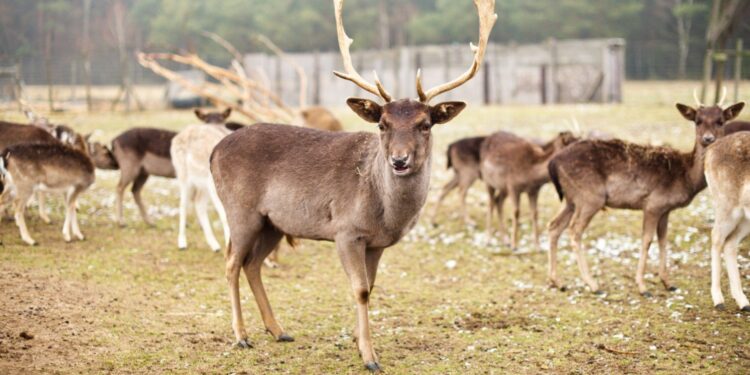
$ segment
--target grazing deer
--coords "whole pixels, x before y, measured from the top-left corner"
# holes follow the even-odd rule
[[[561,210],[549,225],[550,246],[549,259],[549,280],[553,286],[560,287],[556,272],[557,242],[564,229],[569,226],[572,243],[582,277],[592,291],[599,292],[599,286],[590,275],[581,241],[582,234],[593,216],[600,210],[606,207],[639,210],[644,211],[643,222],[642,245],[635,279],[642,296],[651,297],[643,281],[649,249],[655,232],[658,238],[659,250],[659,276],[664,287],[670,291],[677,290],[669,281],[667,251],[667,230],[669,213],[675,209],[687,206],[697,194],[706,187],[703,159],[708,146],[724,134],[723,124],[737,117],[745,103],[738,103],[723,109],[719,105],[707,107],[701,105],[696,109],[683,104],[675,105],[682,116],[695,124],[695,139],[693,151],[689,153],[682,153],[671,148],[638,145],[618,140],[584,140],[569,146],[552,159],[549,165],[549,173],[560,197],[565,203]]]
[[[35,245],[36,241],[29,234],[25,221],[25,208],[27,203],[34,191],[61,191],[66,193],[66,213],[62,233],[66,242],[72,241],[71,234],[80,240],[85,239],[79,228],[76,211],[76,203],[78,196],[94,182],[95,176],[94,166],[88,154],[86,142],[83,137],[77,134],[73,147],[61,143],[35,144],[23,144],[15,145],[5,149],[2,154],[3,163],[5,167],[5,178],[8,184],[13,186],[16,193],[14,200],[15,216],[16,223],[19,228],[22,240],[29,245]]]
[[[132,184],[131,191],[142,218],[149,225],[154,225],[148,215],[147,209],[141,198],[141,192],[146,182],[151,175],[169,178],[175,178],[175,171],[171,161],[170,148],[173,139],[177,133],[172,131],[154,128],[143,128],[139,127],[126,130],[111,141],[111,149],[97,143],[91,143],[91,156],[97,168],[108,170],[120,169],[120,178],[116,188],[116,220],[120,226],[125,226],[125,221],[123,215],[123,201],[125,189]]]
[[[750,132],[740,132],[740,133],[720,139],[707,150],[705,159],[706,181],[715,207],[715,221],[712,233],[711,264],[711,293],[714,305],[718,309],[724,310],[724,300],[721,289],[721,254],[723,250],[729,282],[731,294],[742,311],[750,311],[750,303],[743,292],[737,260],[737,250],[740,243],[750,232]]]
[[[330,132],[284,125],[260,124],[241,130],[223,139],[215,148],[211,160],[211,168],[219,196],[226,209],[231,235],[226,257],[226,272],[232,305],[232,326],[239,347],[249,347],[242,317],[239,294],[239,273],[244,270],[267,329],[277,341],[294,341],[274,318],[260,275],[262,261],[284,236],[335,242],[357,304],[357,324],[354,332],[360,354],[368,370],[377,371],[381,368],[372,346],[368,316],[368,307],[379,261],[384,249],[394,245],[415,225],[428,193],[431,161],[431,126],[449,122],[465,108],[464,102],[445,102],[429,106],[430,99],[464,84],[475,75],[482,62],[490,32],[495,21],[494,0],[474,0],[479,16],[479,43],[470,69],[456,79],[425,92],[417,73],[417,90],[420,100],[404,99],[394,101],[376,77],[375,84],[368,83],[356,72],[349,51],[351,41],[344,31],[342,15],[343,0],[334,0],[337,35],[346,73],[334,73],[382,99],[384,106],[368,99],[350,98],[346,104],[365,121],[378,124],[379,134]]]
[[[442,202],[449,193],[456,188],[459,188],[460,200],[460,210],[464,224],[468,225],[469,219],[466,209],[466,198],[469,188],[477,179],[481,178],[479,167],[479,157],[481,145],[486,137],[473,137],[461,139],[449,145],[446,153],[447,159],[447,168],[453,170],[454,174],[453,178],[444,186],[433,210],[431,222],[435,225],[438,212]]]
[[[333,131],[342,131],[343,128],[339,120],[326,108],[319,106],[311,106],[313,107],[308,107],[300,111],[300,113],[304,122],[305,126],[315,129]]]
[[[229,228],[223,206],[216,192],[216,188],[211,175],[209,160],[214,147],[226,136],[231,133],[231,130],[218,126],[201,124],[189,126],[174,137],[170,150],[180,190],[179,223],[178,245],[179,249],[187,249],[186,224],[187,208],[189,199],[193,199],[197,216],[207,242],[213,251],[219,251],[221,247],[214,235],[208,216],[208,200],[210,199],[218,213],[224,230],[225,241],[229,241]]]
[[[547,168],[549,161],[561,150],[579,139],[569,132],[561,132],[556,137],[540,146],[509,132],[499,131],[489,136],[482,144],[480,152],[480,169],[483,180],[487,186],[489,201],[486,223],[487,237],[491,235],[491,222],[493,209],[497,207],[500,222],[499,226],[501,235],[505,237],[505,228],[502,214],[504,201],[509,195],[512,209],[511,249],[516,249],[518,245],[519,229],[520,199],[521,193],[526,193],[528,197],[531,213],[535,247],[539,248],[538,212],[537,207],[538,196],[541,189],[550,179]]]

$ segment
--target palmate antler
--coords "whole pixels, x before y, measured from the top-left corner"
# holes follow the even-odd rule
[[[473,0],[478,13],[479,19],[479,36],[478,47],[470,43],[470,47],[474,53],[474,59],[470,69],[454,80],[435,87],[424,93],[421,82],[421,70],[418,70],[416,81],[418,95],[421,102],[427,103],[436,96],[456,88],[460,86],[472,78],[478,72],[484,57],[490,33],[497,19],[497,15],[494,10],[495,8],[495,0]]]
[[[421,70],[417,71],[416,84],[419,100],[423,103],[427,103],[436,96],[456,88],[474,77],[480,67],[483,60],[490,33],[497,19],[495,11],[495,0],[473,0],[479,16],[479,40],[477,46],[469,44],[475,55],[470,69],[454,80],[435,87],[425,92],[422,87],[421,78]],[[351,55],[349,50],[353,40],[347,36],[343,24],[343,0],[334,0],[334,6],[338,40],[344,66],[346,73],[334,72],[335,76],[351,81],[363,89],[390,102],[393,97],[386,91],[375,72],[375,85],[367,82],[359,75],[353,65]]]

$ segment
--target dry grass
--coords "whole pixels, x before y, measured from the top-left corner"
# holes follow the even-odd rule
[[[483,235],[484,189],[477,183],[468,198],[472,216],[479,224],[465,229],[457,218],[455,196],[449,198],[437,229],[422,221],[402,242],[385,252],[373,297],[371,317],[376,350],[387,373],[746,373],[750,362],[750,316],[738,314],[725,288],[728,310],[720,313],[712,309],[709,291],[708,239],[712,214],[705,192],[690,206],[671,215],[670,236],[673,281],[681,290],[673,294],[663,290],[653,274],[646,278],[655,298],[641,299],[633,282],[641,214],[611,209],[596,216],[585,236],[593,271],[608,295],[592,296],[584,287],[566,243],[562,250],[560,272],[570,291],[550,290],[546,285],[546,254],[531,248],[529,220],[523,218],[521,250],[514,254],[496,242],[487,247]],[[79,216],[87,241],[65,245],[60,234],[62,212],[58,203],[53,210],[54,225],[46,226],[30,211],[30,231],[42,245],[32,248],[23,246],[12,222],[0,224],[0,349],[0,373],[101,372],[130,373],[360,373],[363,368],[350,337],[355,315],[347,281],[331,243],[304,241],[298,249],[283,251],[281,269],[264,270],[267,289],[279,320],[298,341],[288,344],[275,343],[264,331],[248,286],[241,288],[245,317],[254,349],[234,350],[222,256],[209,251],[192,216],[189,231],[190,250],[177,251],[176,187],[173,181],[155,178],[147,183],[145,198],[158,218],[156,228],[147,228],[139,220],[130,196],[125,202],[130,225],[120,229],[112,221],[114,173],[99,173],[96,186],[82,198]],[[435,129],[435,159],[432,192],[426,208],[431,208],[441,185],[451,177],[445,167],[444,146],[460,137],[506,129],[525,135],[546,138],[569,127],[574,117],[583,130],[600,130],[634,141],[670,144],[687,151],[693,140],[692,125],[681,119],[671,103],[676,100],[691,102],[692,83],[632,83],[627,86],[624,105],[582,105],[535,107],[471,107],[453,123]],[[129,114],[65,112],[52,116],[83,131],[102,130],[96,137],[105,141],[129,126],[148,125],[178,129],[195,120],[189,112],[157,111]],[[541,220],[548,221],[560,206],[552,188],[546,187],[541,196]],[[337,111],[348,129],[371,129],[341,107]],[[740,263],[746,287],[750,276],[747,247],[742,246]],[[18,119],[18,113],[4,112],[0,118]],[[651,252],[650,270],[655,270],[656,254]]]

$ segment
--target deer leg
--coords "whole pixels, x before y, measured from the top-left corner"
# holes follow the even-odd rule
[[[647,297],[652,297],[651,293],[647,291],[644,281],[644,277],[648,256],[648,251],[654,236],[660,215],[644,211],[644,215],[642,239],[642,245],[640,253],[640,258],[638,264],[636,276],[636,283],[642,296]]]
[[[533,189],[528,192],[529,203],[531,214],[532,224],[534,240],[534,243],[537,250],[541,250],[540,243],[540,235],[538,225],[538,201],[539,189]]]
[[[141,193],[142,189],[149,177],[149,175],[143,170],[141,170],[133,182],[131,190],[132,194],[137,205],[142,218],[147,225],[152,226],[154,225],[148,216],[148,212],[146,207],[142,200]]]
[[[443,201],[450,192],[457,187],[459,182],[459,177],[455,173],[453,179],[446,184],[442,189],[441,193],[434,207],[431,217],[431,223],[436,226],[437,221],[437,217],[439,209]]]
[[[381,257],[385,249],[379,248],[367,248],[365,255],[366,259],[365,260],[366,264],[367,278],[369,286],[370,295],[371,297],[377,272],[378,265]],[[355,320],[355,327],[353,332],[353,336],[355,343],[358,339],[358,327],[357,320]],[[377,362],[377,356],[376,359]]]
[[[192,194],[194,189],[190,186],[189,186],[187,181],[179,181],[180,193],[179,217],[178,240],[178,248],[182,250],[187,249],[186,225],[186,221],[187,211],[189,199]]]
[[[16,190],[16,196],[14,204],[15,214],[15,222],[19,229],[22,240],[27,244],[33,246],[37,244],[35,240],[30,235],[27,228],[25,220],[25,212],[26,206],[33,192],[30,188],[18,186]]]
[[[357,312],[358,346],[361,357],[365,363],[366,368],[372,371],[378,371],[380,367],[373,349],[370,332],[368,313],[368,308],[370,292],[370,285],[367,275],[366,250],[364,243],[355,236],[339,236],[336,240],[338,253],[344,269],[349,278],[352,290],[354,294],[357,305]]]
[[[195,196],[194,205],[197,216],[205,238],[212,251],[217,252],[221,249],[221,247],[214,235],[208,215],[208,199],[207,192],[197,188]]]
[[[266,267],[271,268],[278,268],[279,266],[279,249],[280,245],[273,249],[267,258],[263,262]]]
[[[77,189],[73,191],[73,196],[70,200],[71,220],[69,224],[71,227],[73,235],[79,240],[84,240],[85,238],[80,229],[78,220],[77,215],[77,199],[80,194],[83,190],[75,188]]]
[[[750,303],[747,298],[742,289],[741,278],[737,261],[737,249],[740,243],[750,232],[750,222],[747,218],[742,218],[739,225],[727,240],[724,249],[724,258],[728,275],[731,294],[742,311],[750,311]]]
[[[275,318],[261,279],[261,271],[263,262],[268,255],[278,244],[283,234],[270,226],[263,229],[260,236],[254,247],[252,254],[252,258],[244,267],[245,273],[259,309],[267,331],[279,342],[290,342],[295,340],[292,337],[286,334]]]
[[[663,214],[659,220],[657,226],[657,236],[659,248],[659,277],[664,287],[669,291],[675,291],[678,289],[671,285],[669,278],[669,270],[668,265],[669,265],[667,245],[667,234],[669,211],[668,213]]]
[[[576,210],[571,228],[571,240],[573,248],[574,248],[579,269],[581,276],[584,281],[590,288],[593,293],[598,294],[602,294],[598,284],[593,278],[590,273],[582,243],[582,235],[589,223],[591,219],[601,207],[600,205],[590,205],[588,206],[576,207]]]
[[[212,180],[209,184],[209,196],[217,212],[221,222],[225,240],[225,244],[228,244],[230,237],[230,230],[225,209],[217,193],[216,188]]]
[[[486,217],[486,221],[485,226],[486,236],[488,240],[492,235],[492,221],[493,211],[495,207],[495,189],[490,184],[486,184],[488,199],[488,207]]]
[[[520,208],[520,192],[514,189],[509,189],[510,200],[512,209],[513,216],[510,218],[512,219],[511,248],[514,252],[518,247],[519,228]]]
[[[239,293],[239,280],[240,274],[260,235],[262,228],[262,218],[256,215],[249,217],[243,217],[238,222],[243,224],[236,232],[227,247],[227,251],[225,259],[225,274],[229,288],[232,311],[232,326],[236,341],[236,345],[241,348],[247,348],[251,347],[247,340],[248,337],[244,326],[244,322],[242,316],[241,305]]]
[[[45,205],[45,197],[44,192],[40,191],[37,191],[37,200],[39,212],[40,217],[44,223],[48,224],[52,223],[48,215]]]
[[[723,294],[721,288],[721,256],[728,238],[737,227],[740,219],[732,217],[731,213],[731,209],[724,209],[717,205],[715,212],[715,222],[711,236],[712,243],[711,252],[711,295],[715,308],[722,310],[725,308]]]
[[[574,207],[567,199],[558,214],[548,225],[548,232],[550,247],[548,254],[548,282],[553,287],[564,289],[558,279],[556,271],[557,269],[557,251],[559,238],[570,222],[574,212]]]
[[[125,222],[123,212],[123,204],[124,194],[125,190],[130,183],[133,182],[137,174],[137,172],[129,170],[133,168],[123,168],[121,171],[120,179],[116,188],[116,204],[115,202],[116,210],[116,220],[120,226],[125,226]]]
[[[464,185],[459,185],[460,203],[460,210],[463,222],[465,226],[468,226],[470,221],[468,213],[466,207],[466,199],[469,187]]]

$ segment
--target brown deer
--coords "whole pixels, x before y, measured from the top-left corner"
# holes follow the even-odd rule
[[[480,152],[480,169],[483,180],[487,186],[489,201],[486,223],[487,237],[491,235],[491,223],[493,208],[497,208],[500,223],[499,227],[501,235],[505,237],[505,228],[502,214],[505,197],[510,197],[512,212],[511,248],[515,250],[518,245],[519,229],[520,199],[521,193],[527,193],[531,213],[535,247],[539,248],[538,212],[537,205],[540,190],[550,179],[547,168],[550,159],[561,150],[579,139],[569,132],[561,132],[554,138],[540,147],[532,142],[509,132],[499,131],[489,136],[482,144]]]
[[[232,131],[239,130],[247,125],[235,122],[227,122],[227,120],[231,114],[232,110],[230,107],[221,112],[205,112],[199,109],[194,110],[195,115],[205,124],[219,125],[223,126]]]
[[[479,157],[481,145],[486,137],[473,137],[461,139],[449,145],[446,153],[447,161],[447,168],[453,170],[454,174],[453,178],[444,186],[433,210],[431,220],[434,226],[436,223],[437,215],[442,202],[449,193],[456,188],[459,188],[460,202],[460,211],[464,224],[468,225],[469,219],[466,209],[466,198],[469,188],[476,180],[480,178],[479,161]]]
[[[722,311],[725,307],[721,288],[721,254],[723,250],[729,282],[731,294],[742,311],[750,311],[750,303],[743,292],[737,260],[737,250],[740,243],[750,232],[750,133],[742,132],[719,139],[707,150],[705,159],[706,181],[715,207],[715,220],[712,232],[711,265],[711,293],[714,306]]]
[[[319,106],[312,106],[299,111],[305,125],[308,127],[321,130],[336,131],[342,131],[343,128],[339,120],[326,108]]]
[[[343,0],[333,0],[339,45],[346,73],[334,73],[383,99],[384,105],[365,99],[351,98],[347,100],[348,106],[364,120],[378,124],[379,134],[330,132],[284,125],[260,124],[235,132],[218,143],[211,156],[211,169],[219,196],[226,210],[231,239],[226,253],[226,272],[232,305],[232,324],[238,346],[249,347],[242,317],[239,294],[239,273],[244,270],[267,329],[277,341],[294,341],[274,318],[260,275],[262,261],[284,236],[335,242],[357,304],[357,323],[354,335],[357,339],[359,352],[367,368],[373,372],[380,369],[372,344],[368,316],[368,307],[379,261],[384,249],[395,244],[415,225],[428,193],[431,159],[431,127],[448,122],[462,111],[466,103],[451,101],[429,106],[430,99],[464,84],[476,74],[483,59],[490,31],[496,19],[493,0],[474,0],[479,16],[480,37],[471,68],[455,80],[424,92],[417,74],[417,89],[419,100],[405,99],[394,101],[376,77],[375,84],[368,83],[356,72],[349,51],[351,41],[344,31],[342,15]]]
[[[16,195],[14,199],[15,217],[16,223],[19,228],[22,240],[29,245],[35,245],[36,241],[29,234],[25,220],[25,208],[34,191],[60,191],[66,193],[66,213],[62,232],[66,243],[72,240],[71,234],[80,240],[85,239],[79,228],[76,211],[76,203],[78,196],[94,182],[95,176],[95,168],[88,154],[86,142],[83,137],[77,135],[73,147],[61,143],[37,144],[21,144],[12,146],[5,149],[2,154],[6,182],[14,188]],[[7,190],[2,194],[7,194]]]
[[[643,281],[649,249],[655,232],[658,238],[659,250],[659,276],[664,287],[670,291],[677,290],[669,281],[667,251],[667,230],[669,213],[675,209],[687,206],[697,194],[706,187],[703,159],[708,146],[724,135],[723,125],[737,116],[745,105],[741,102],[723,109],[719,106],[700,106],[696,109],[683,104],[675,105],[682,116],[695,124],[695,140],[692,152],[683,153],[668,147],[645,146],[617,140],[584,140],[569,146],[552,159],[549,165],[549,172],[560,198],[566,200],[561,210],[549,225],[550,246],[549,257],[549,279],[552,286],[560,287],[556,272],[557,241],[565,228],[570,227],[571,240],[582,277],[592,291],[599,292],[599,286],[590,275],[581,241],[582,234],[593,216],[604,207],[639,210],[644,212],[643,221],[642,246],[635,279],[641,294],[646,297],[651,297]]]
[[[131,191],[142,218],[149,225],[154,225],[148,215],[147,209],[141,198],[141,192],[146,182],[151,175],[169,178],[174,178],[176,174],[171,160],[170,151],[172,140],[178,133],[162,129],[137,127],[125,131],[112,140],[111,149],[97,143],[90,144],[91,156],[97,168],[110,170],[115,169],[120,169],[120,178],[116,188],[116,220],[120,226],[125,226],[125,221],[123,215],[123,201],[125,189],[132,184]]]
[[[744,121],[733,121],[725,125],[725,135],[727,135],[742,131],[750,131],[750,122]]]

